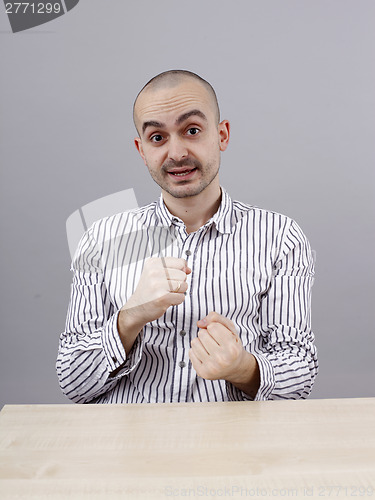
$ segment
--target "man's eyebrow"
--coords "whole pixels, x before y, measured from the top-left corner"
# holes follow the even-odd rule
[[[206,121],[207,121],[207,118],[203,112],[197,109],[194,109],[183,114],[177,118],[176,123],[178,126],[192,116],[197,116]],[[147,128],[150,127],[161,128],[165,128],[166,126],[164,123],[152,120],[143,123],[142,128],[142,133],[144,133]]]
[[[143,134],[148,127],[165,128],[166,125],[160,122],[151,120],[152,121],[147,121],[143,123],[142,128],[142,132]]]
[[[192,116],[197,116],[206,121],[207,121],[207,117],[204,114],[204,113],[197,109],[194,109],[194,110],[187,112],[182,115],[176,120],[176,124],[178,125],[180,124]]]

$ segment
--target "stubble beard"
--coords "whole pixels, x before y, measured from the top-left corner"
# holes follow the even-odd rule
[[[149,169],[150,174],[153,179],[159,186],[163,190],[175,198],[184,198],[193,197],[198,195],[211,184],[218,175],[219,172],[220,162],[216,169],[212,171],[213,167],[214,163],[213,161],[207,164],[205,168],[203,168],[201,163],[197,160],[188,158],[179,162],[171,162],[165,163],[157,174]],[[194,186],[188,186],[191,182],[190,180],[184,181],[180,181],[179,186],[174,187],[168,184],[168,178],[169,176],[168,171],[175,167],[182,167],[184,166],[193,166],[202,176],[200,182]],[[209,173],[213,174],[207,178],[204,177],[204,172]],[[186,184],[186,191],[180,188]]]

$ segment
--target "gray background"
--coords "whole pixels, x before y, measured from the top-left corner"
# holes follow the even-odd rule
[[[26,32],[12,34],[4,10],[0,5],[1,81],[0,105],[1,175],[1,315],[0,406],[6,403],[58,403],[69,402],[60,392],[54,370],[59,334],[64,328],[71,277],[65,222],[68,216],[79,207],[105,195],[133,187],[140,205],[154,200],[160,194],[133,145],[134,131],[131,119],[132,102],[139,88],[156,73],[173,68],[185,68],[199,73],[215,86],[221,105],[222,115],[232,123],[232,142],[222,158],[221,181],[234,198],[289,215],[300,224],[317,253],[317,273],[313,293],[313,324],[320,356],[320,372],[311,397],[318,398],[374,396],[374,232],[375,32],[374,27],[375,3],[371,0],[284,1],[218,0],[165,1],[81,0],[76,8],[52,22]]]

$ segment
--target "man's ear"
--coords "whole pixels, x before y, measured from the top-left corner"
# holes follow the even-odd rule
[[[219,137],[220,151],[225,151],[228,145],[230,136],[230,124],[228,120],[223,120],[223,121],[219,123],[218,127]]]
[[[134,143],[136,148],[143,160],[146,165],[146,163],[145,156],[143,151],[141,139],[138,137],[137,136],[134,140]]]

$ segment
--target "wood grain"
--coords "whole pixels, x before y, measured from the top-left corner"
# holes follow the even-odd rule
[[[375,497],[375,398],[354,399],[252,402],[108,405],[6,405],[0,413],[0,499],[54,499],[179,498],[183,497],[278,498],[324,498]]]

